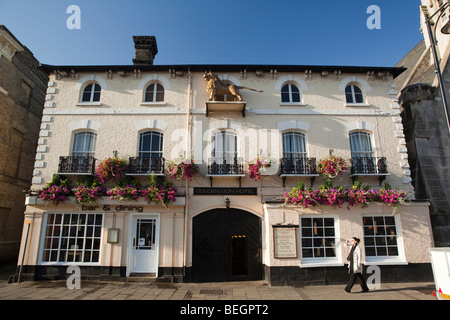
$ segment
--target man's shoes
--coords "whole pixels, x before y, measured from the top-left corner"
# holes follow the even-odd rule
[[[346,287],[344,290],[348,293],[350,293],[350,289],[349,291]]]
[[[365,289],[360,292],[369,292],[369,289]]]

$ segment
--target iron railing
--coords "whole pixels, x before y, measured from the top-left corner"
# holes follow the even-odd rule
[[[387,171],[386,158],[384,157],[355,157],[350,160],[352,165],[351,170],[351,175],[358,175],[371,174],[375,175],[380,174],[386,174],[389,172]]]
[[[128,169],[127,173],[132,174],[148,174],[152,173],[157,174],[164,174],[164,157],[129,157],[129,162]]]
[[[308,175],[317,174],[316,158],[298,157],[288,156],[290,157],[283,157],[281,160],[281,174],[286,175]]]
[[[217,157],[213,158],[208,158],[208,175],[241,175],[245,174],[244,169],[243,158],[238,157],[230,158],[226,158]]]
[[[96,159],[92,156],[60,156],[58,168],[58,173],[71,174],[94,174],[95,172]]]

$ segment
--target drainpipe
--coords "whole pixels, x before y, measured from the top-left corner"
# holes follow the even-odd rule
[[[188,68],[188,100],[186,117],[188,134],[186,144],[186,158],[190,159],[192,155],[191,150],[191,145],[192,147],[191,140],[191,111],[192,99],[191,95],[192,87],[192,74]],[[183,276],[186,276],[185,272],[187,265],[187,250],[188,232],[189,210],[189,180],[186,180],[185,195],[184,233],[183,258]]]
[[[24,245],[22,258],[21,263],[19,269],[18,280],[18,284],[21,280],[21,278],[22,270],[26,253],[27,245],[29,234],[31,222],[31,220],[27,219],[26,222],[27,226],[27,230],[26,237]]]

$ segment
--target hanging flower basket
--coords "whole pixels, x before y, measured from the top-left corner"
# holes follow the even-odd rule
[[[270,167],[271,165],[271,161],[270,159],[257,157],[257,158],[252,161],[248,163],[249,171],[249,176],[256,181],[258,181],[261,177],[261,169],[263,168]]]
[[[320,160],[318,166],[318,171],[329,178],[335,178],[340,175],[342,175],[342,172],[346,170],[347,168],[347,164],[345,160],[341,157],[333,155],[330,155],[330,156]]]
[[[141,191],[141,193],[145,198],[145,200],[149,203],[153,202],[157,204],[162,204],[167,208],[168,204],[176,201],[176,189],[173,184],[168,182],[165,182],[161,184],[152,184],[147,188]]]
[[[189,160],[185,159],[187,160],[175,161],[170,163],[168,167],[169,173],[169,174],[172,178],[181,179],[192,181],[192,177],[197,173],[198,167],[194,162],[194,160]]]
[[[116,157],[112,157],[104,160],[97,166],[96,172],[99,180],[103,183],[113,179],[118,179],[125,175],[127,168],[127,164],[126,160],[120,159]]]

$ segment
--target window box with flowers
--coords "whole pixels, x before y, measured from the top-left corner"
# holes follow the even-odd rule
[[[53,204],[57,206],[58,205],[66,201],[71,194],[70,182],[66,179],[61,179],[59,175],[53,175],[52,181],[47,184],[44,188],[38,191],[37,197],[45,201],[49,204]]]
[[[198,167],[194,162],[194,160],[189,160],[188,159],[184,160],[174,161],[170,163],[168,168],[169,170],[169,174],[172,178],[179,179],[183,179],[187,180],[192,181],[192,177],[197,174]]]
[[[96,171],[99,180],[103,183],[105,183],[111,180],[115,180],[119,179],[125,175],[127,168],[127,164],[126,160],[115,157],[111,157],[104,160],[97,166]]]
[[[106,196],[106,188],[102,187],[100,181],[95,181],[91,183],[83,181],[78,184],[78,186],[72,189],[73,194],[75,198],[75,204],[90,203],[97,203],[99,197]]]
[[[361,188],[360,186],[356,185],[349,189],[345,189],[341,187],[332,187],[331,184],[319,186],[319,190],[306,189],[301,181],[298,186],[293,188],[290,192],[285,192],[284,198],[286,204],[292,204],[302,206],[303,208],[314,207],[320,205],[327,205],[340,208],[347,203],[347,207],[351,207],[361,205],[363,208],[367,206],[371,203],[383,203],[397,210],[400,205],[405,203],[406,199],[406,193],[403,191],[392,189],[387,183],[384,189],[382,188],[377,189],[371,188]]]
[[[261,177],[261,171],[263,168],[267,168],[271,166],[271,161],[269,158],[265,158],[257,157],[257,158],[250,162],[249,162],[248,166],[249,176],[256,181],[258,181]]]

